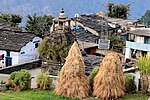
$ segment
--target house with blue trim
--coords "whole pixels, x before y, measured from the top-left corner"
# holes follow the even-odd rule
[[[126,43],[125,56],[126,59],[135,58],[139,58],[140,56],[144,56],[148,54],[149,56],[150,54],[150,28],[142,28],[144,29],[140,29],[129,31],[127,34],[127,39]]]

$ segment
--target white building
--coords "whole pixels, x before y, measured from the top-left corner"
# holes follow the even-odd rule
[[[39,55],[38,50],[37,48],[39,43],[42,39],[41,37],[35,35],[35,34],[27,32],[23,32],[8,30],[4,30],[0,29],[0,67],[2,67],[14,65],[30,61],[34,60],[39,59]]]
[[[150,28],[142,28],[144,29],[140,29],[129,31],[127,35],[126,48],[125,52],[125,56],[126,60],[128,58],[137,58],[141,56],[143,56],[147,54],[150,55]]]

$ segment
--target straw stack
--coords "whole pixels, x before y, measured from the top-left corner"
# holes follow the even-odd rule
[[[101,66],[98,73],[95,77],[94,80],[93,95],[102,99],[108,100],[109,99],[116,99],[120,97],[124,96],[125,92],[124,94],[125,88],[125,79],[124,79],[122,67],[120,61],[118,54],[113,52],[114,53],[109,53],[104,59],[102,62]]]
[[[78,45],[77,42],[74,42],[70,50],[66,59],[66,61],[60,72],[59,81],[58,85],[57,85],[55,90],[56,94],[61,95],[67,97],[74,98],[78,98],[83,99],[89,96],[89,93],[90,89],[88,79],[86,75],[85,74],[84,62]]]

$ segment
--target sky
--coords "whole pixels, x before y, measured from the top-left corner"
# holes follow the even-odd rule
[[[150,10],[150,0],[0,0],[1,1],[0,6],[0,12],[3,13],[10,13],[21,14],[19,15],[23,16],[23,23],[25,24],[27,17],[25,17],[29,14],[32,15],[35,13],[37,13],[37,15],[43,15],[45,14],[50,15],[50,14],[56,17],[59,15],[59,10],[60,12],[61,8],[64,8],[66,16],[70,17],[74,17],[74,14],[79,13],[77,14],[91,13],[95,13],[99,11],[107,12],[106,11],[106,6],[107,2],[111,2],[116,4],[120,4],[120,3],[125,5],[130,4],[131,4],[130,12],[128,12],[132,15],[128,18],[131,19],[137,19],[141,17],[145,12],[146,10]]]

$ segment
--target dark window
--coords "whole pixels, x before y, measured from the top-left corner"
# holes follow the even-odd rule
[[[5,52],[7,53],[7,56],[10,56],[10,51]]]
[[[38,43],[35,43],[35,48],[39,47],[38,46]]]
[[[128,41],[130,41],[134,42],[135,37],[136,36],[132,34],[128,34]]]

